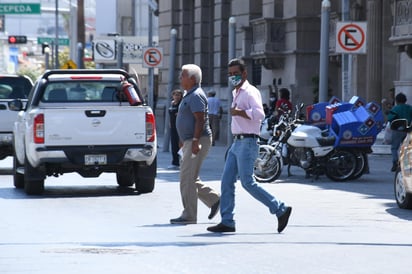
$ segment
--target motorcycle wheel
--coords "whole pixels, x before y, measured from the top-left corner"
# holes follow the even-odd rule
[[[356,170],[357,166],[357,161],[356,157],[354,153],[348,150],[337,150],[333,152],[327,161],[326,168],[326,176],[330,179],[334,181],[345,181],[351,178]]]
[[[354,180],[359,178],[363,175],[367,161],[366,159],[367,155],[365,153],[361,152],[354,151],[354,152],[356,159],[356,168],[353,175],[350,178],[350,180]]]
[[[275,152],[273,147],[269,145],[260,145],[259,148],[259,153],[254,166],[254,176],[257,182],[266,183],[274,182],[281,175],[282,167],[282,163],[279,155]]]

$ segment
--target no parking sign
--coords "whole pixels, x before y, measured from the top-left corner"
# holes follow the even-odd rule
[[[158,68],[163,66],[163,49],[161,48],[153,47],[149,47],[144,49],[143,58],[143,67],[150,68]]]
[[[336,52],[340,53],[366,54],[366,36],[367,26],[366,22],[338,22],[336,25]]]

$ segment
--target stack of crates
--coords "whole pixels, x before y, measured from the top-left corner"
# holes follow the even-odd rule
[[[332,97],[329,101],[330,102],[322,102],[310,105],[306,107],[306,119],[307,123],[313,125],[317,126],[321,128],[326,128],[327,125],[326,120],[326,110],[327,106],[336,104],[340,102],[340,99],[336,97]]]
[[[344,147],[365,147],[372,146],[376,139],[377,134],[382,130],[384,119],[381,107],[374,102],[367,103],[364,99],[358,96],[353,96],[349,102],[341,102],[338,98],[334,97],[328,102],[323,102],[311,105],[306,108],[306,112],[307,122],[312,125],[316,125],[322,129],[329,128],[329,136],[336,136],[335,146]]]
[[[373,102],[366,104],[363,99],[358,97],[348,103],[352,105],[352,108],[345,111],[335,112],[329,117],[330,121],[330,134],[336,137],[335,146],[344,147],[369,147],[373,145],[379,132],[381,131],[383,122],[383,116],[382,111],[379,105]]]

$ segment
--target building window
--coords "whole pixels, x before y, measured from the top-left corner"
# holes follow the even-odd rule
[[[262,66],[259,64],[255,64],[257,63],[253,62],[252,67],[252,84],[256,86],[258,85],[262,85],[261,84]]]

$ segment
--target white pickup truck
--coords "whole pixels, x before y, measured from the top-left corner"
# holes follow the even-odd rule
[[[14,141],[14,187],[23,188],[28,195],[41,194],[44,190],[44,184],[46,176],[56,176],[75,171],[83,177],[98,177],[104,172],[115,172],[118,186],[134,186],[139,193],[153,192],[156,174],[157,140],[154,114],[151,108],[147,106],[135,80],[125,71],[118,69],[110,70],[98,69],[96,70],[51,70],[44,73],[36,82],[29,96],[26,108],[18,98],[10,103],[10,108],[19,112],[13,129]],[[134,98],[138,103],[132,105],[127,99],[123,88],[125,84],[133,89],[139,98]]]
[[[4,74],[0,74],[0,160],[13,155],[13,146],[12,142],[13,138],[12,129],[17,116],[17,112],[10,110],[9,105],[12,100],[19,98],[26,105],[28,95],[33,86],[33,82],[29,77],[21,75]]]

